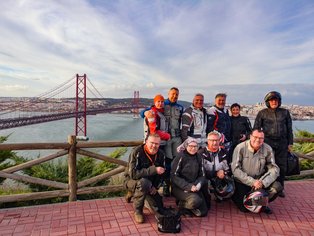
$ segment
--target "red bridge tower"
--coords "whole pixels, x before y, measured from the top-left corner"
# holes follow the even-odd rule
[[[86,137],[87,126],[86,117],[86,74],[82,75],[84,76],[79,76],[77,73],[76,78],[76,119],[75,128],[76,136],[84,136]]]

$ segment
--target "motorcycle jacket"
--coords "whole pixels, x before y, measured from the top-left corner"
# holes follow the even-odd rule
[[[208,126],[209,132],[215,130],[225,135],[225,142],[230,142],[232,141],[231,132],[231,122],[230,117],[228,112],[225,108],[223,109],[219,109],[218,107],[214,106],[207,110],[208,114]]]
[[[281,108],[272,109],[268,108],[265,108],[258,113],[254,123],[254,129],[262,129],[265,135],[265,139],[268,139],[274,141],[281,142],[283,141],[289,145],[293,145],[293,138],[292,121],[290,113],[287,109]]]

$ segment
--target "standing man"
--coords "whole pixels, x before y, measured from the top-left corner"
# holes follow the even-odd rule
[[[168,93],[168,99],[165,100],[164,107],[164,115],[168,124],[168,132],[171,136],[170,140],[167,141],[166,145],[164,150],[166,155],[166,170],[163,191],[164,196],[170,196],[170,178],[171,164],[173,159],[178,156],[177,149],[182,143],[180,130],[182,115],[184,110],[183,106],[177,103],[179,95],[179,89],[175,87],[171,87]]]
[[[147,139],[145,143],[135,148],[132,152],[129,157],[129,161],[128,166],[126,169],[125,177],[125,181],[124,185],[128,191],[126,197],[127,202],[130,202],[133,196],[133,205],[135,213],[134,212],[135,221],[139,224],[144,222],[144,217],[143,212],[144,202],[146,199],[150,207],[156,209],[158,211],[163,209],[163,205],[162,198],[157,191],[160,186],[162,182],[162,178],[165,171],[165,157],[163,152],[159,148],[161,140],[158,134],[150,134]]]
[[[164,114],[163,114],[166,119],[168,129],[167,131],[170,135],[170,139],[166,143],[163,150],[165,151],[166,157],[165,161],[166,163],[166,170],[163,189],[163,196],[170,196],[170,177],[171,163],[174,158],[178,155],[177,150],[178,146],[182,143],[181,136],[181,132],[180,128],[183,111],[184,110],[183,106],[177,103],[179,95],[179,89],[176,87],[171,87],[168,93],[168,97],[164,103]],[[141,112],[141,115],[144,119],[144,115],[147,118],[152,117],[150,109],[146,109]]]
[[[232,144],[231,125],[231,120],[228,112],[226,108],[225,107],[227,94],[223,93],[217,93],[215,97],[215,105],[209,108],[207,112],[209,117],[208,120],[208,127],[209,131],[215,130],[219,132],[224,135],[224,140],[223,144],[228,151],[230,149]]]
[[[207,132],[207,124],[208,116],[206,110],[203,106],[204,102],[204,98],[203,94],[199,93],[197,93],[194,97],[192,105],[186,109],[185,110],[182,116],[182,128],[181,133],[182,141],[184,141],[189,137],[195,138],[197,140],[199,147],[206,147],[207,137],[206,138]]]
[[[281,94],[275,91],[271,91],[265,96],[264,100],[266,104],[267,108],[264,109],[258,112],[254,125],[254,129],[263,129],[265,136],[265,142],[271,146],[274,152],[275,160],[280,169],[280,174],[277,180],[278,180],[284,188],[284,181],[287,168],[287,160],[288,150],[291,151],[293,143],[293,138],[292,121],[290,113],[287,109],[280,108],[282,100]],[[281,197],[285,197],[284,190],[278,195]]]
[[[274,156],[271,148],[268,144],[264,143],[264,134],[262,130],[258,129],[253,129],[250,139],[237,145],[234,151],[231,166],[235,181],[235,192],[232,198],[237,207],[243,212],[247,212],[248,211],[243,202],[244,197],[253,190],[265,189],[268,193],[269,201],[274,201],[277,195],[282,189],[281,183],[275,181],[279,174],[279,169],[275,162]],[[272,213],[271,209],[267,206],[263,206],[264,213],[270,214]]]

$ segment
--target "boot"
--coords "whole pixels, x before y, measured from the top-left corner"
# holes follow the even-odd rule
[[[133,193],[131,191],[127,191],[126,196],[125,194],[125,199],[127,203],[130,203],[133,196]]]
[[[282,191],[278,193],[278,196],[282,198],[285,198],[285,193],[283,189]]]
[[[267,214],[272,214],[272,210],[267,206],[263,207],[262,211],[266,213]]]
[[[140,224],[144,223],[144,216],[142,212],[135,212],[134,215],[135,222],[138,224]]]
[[[171,195],[170,192],[170,180],[165,180],[163,186],[163,196],[168,197]]]

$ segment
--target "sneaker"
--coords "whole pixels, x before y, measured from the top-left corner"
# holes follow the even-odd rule
[[[135,222],[139,224],[144,223],[144,217],[143,213],[139,212],[135,212],[134,215]]]
[[[282,198],[285,198],[285,193],[283,189],[282,191],[278,193],[278,196]]]
[[[272,214],[272,210],[267,206],[265,206],[263,210],[263,212],[265,212],[267,214]]]
[[[125,194],[125,199],[127,203],[130,203],[133,196],[133,193],[131,191],[127,191],[126,196]]]

